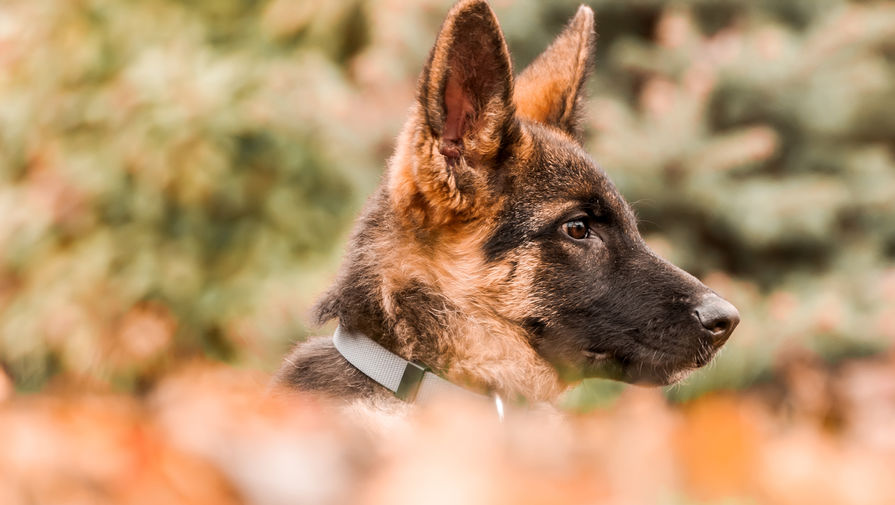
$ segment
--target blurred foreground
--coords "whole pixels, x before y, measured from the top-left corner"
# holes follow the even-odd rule
[[[291,504],[592,504],[643,505],[724,503],[882,505],[895,503],[895,440],[890,422],[895,414],[895,356],[879,360],[846,362],[832,375],[810,362],[796,360],[785,370],[787,379],[774,387],[737,396],[717,392],[680,407],[670,406],[656,389],[628,389],[611,409],[586,416],[562,417],[542,411],[510,410],[506,423],[499,425],[489,404],[447,402],[417,411],[375,436],[358,416],[342,414],[332,405],[310,396],[265,394],[264,377],[227,368],[194,365],[166,379],[143,398],[109,395],[65,394],[7,398],[0,403],[0,501],[5,505],[96,504],[286,505]]]

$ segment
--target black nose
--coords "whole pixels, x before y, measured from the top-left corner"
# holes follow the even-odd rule
[[[730,303],[717,295],[709,294],[703,298],[701,302],[694,311],[695,316],[703,327],[711,334],[713,345],[717,348],[724,344],[740,320],[739,314],[736,308]]]

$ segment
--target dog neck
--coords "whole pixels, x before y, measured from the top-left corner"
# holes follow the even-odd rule
[[[504,421],[504,409],[503,400],[500,395],[492,392],[489,396],[480,395],[456,385],[437,375],[424,365],[406,360],[389,351],[365,335],[348,332],[337,326],[332,339],[334,347],[349,363],[365,375],[390,391],[399,399],[413,403],[425,403],[441,397],[465,398],[470,401],[492,401],[499,420]]]
[[[419,247],[411,237],[395,237],[394,215],[390,215],[386,191],[382,190],[373,199],[357,226],[342,270],[334,285],[317,306],[316,312],[319,323],[335,318],[345,330],[364,334],[389,351],[406,360],[421,362],[446,379],[467,389],[484,394],[494,392],[511,401],[554,401],[566,388],[553,367],[532,348],[523,329],[492,311],[488,304],[450,289],[460,284],[451,279],[439,285],[439,280],[460,273],[466,267],[427,257],[419,252]],[[489,293],[479,294],[479,298],[488,297]],[[440,271],[432,272],[433,263]]]

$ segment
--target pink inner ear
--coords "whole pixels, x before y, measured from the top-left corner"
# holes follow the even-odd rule
[[[459,76],[451,75],[448,79],[445,90],[444,101],[446,115],[440,149],[441,154],[449,158],[458,158],[462,153],[462,138],[467,121],[474,111],[473,105],[462,88]]]

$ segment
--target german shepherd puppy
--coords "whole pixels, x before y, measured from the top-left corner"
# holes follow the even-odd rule
[[[652,253],[640,236],[634,214],[602,169],[582,148],[582,96],[595,45],[594,13],[584,5],[550,47],[514,79],[509,52],[494,13],[483,0],[462,0],[450,10],[419,80],[417,97],[381,184],[357,222],[340,275],[315,309],[319,324],[336,318],[343,329],[363,334],[401,357],[423,363],[443,378],[472,390],[534,401],[552,401],[574,381],[587,377],[602,377],[647,385],[669,385],[709,362],[740,320],[737,310],[698,280]],[[317,391],[349,400],[395,397],[348,363],[326,337],[300,343],[285,360],[276,380],[294,388]]]

